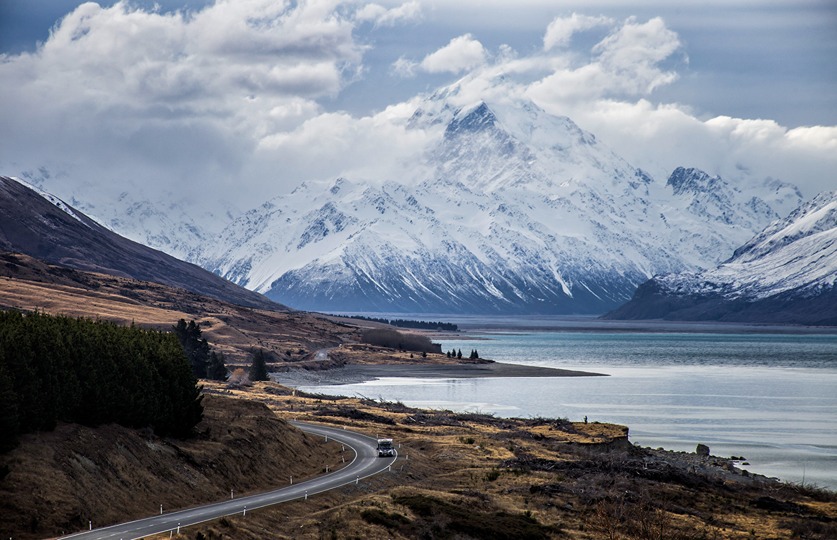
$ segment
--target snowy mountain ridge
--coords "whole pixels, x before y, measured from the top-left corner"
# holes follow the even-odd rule
[[[824,192],[798,208],[784,219],[775,221],[735,251],[732,257],[715,268],[701,272],[689,272],[657,276],[641,285],[630,302],[608,314],[607,318],[624,319],[719,320],[723,321],[788,323],[811,325],[837,325],[837,192]]]
[[[791,291],[803,295],[834,287],[837,282],[837,192],[827,192],[819,195],[790,214],[787,218],[774,222],[748,242],[736,250],[731,258],[714,269],[699,273],[661,276],[657,279],[664,288],[672,293],[700,295],[715,294],[731,300],[736,299],[756,300]]]
[[[448,101],[449,93],[439,92],[424,102],[407,122],[411,129],[425,129],[436,137],[415,169],[433,171],[424,180],[412,185],[389,180],[376,185],[357,183],[342,178],[332,182],[309,182],[246,213],[231,223],[201,256],[200,264],[235,282],[297,308],[319,310],[461,313],[601,313],[629,299],[637,285],[655,274],[697,270],[713,266],[777,216],[789,203],[798,204],[798,191],[786,183],[752,189],[761,197],[748,197],[719,177],[701,188],[704,172],[684,169],[667,186],[659,184],[566,118],[553,116],[527,101],[497,104],[480,101],[461,107]]]

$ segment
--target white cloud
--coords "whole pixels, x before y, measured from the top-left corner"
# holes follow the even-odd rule
[[[392,64],[391,69],[393,73],[403,78],[411,78],[416,76],[416,73],[419,67],[419,64],[401,56]]]
[[[331,178],[342,175],[362,179],[396,179],[420,173],[403,164],[414,162],[435,134],[406,129],[405,123],[421,98],[415,97],[376,113],[357,115],[326,109],[364,69],[364,57],[376,40],[357,36],[360,27],[400,37],[389,25],[418,19],[423,4],[326,0],[279,2],[272,0],[221,0],[193,13],[161,13],[134,8],[126,1],[104,8],[92,3],[81,5],[56,26],[47,42],[34,53],[0,57],[0,104],[4,128],[0,133],[0,174],[14,174],[43,165],[65,173],[61,183],[90,178],[91,189],[122,191],[128,189],[179,190],[183,197],[216,197],[254,206],[306,179]],[[418,43],[383,57],[394,74],[422,86],[421,74],[464,76],[460,101],[530,98],[552,113],[569,116],[634,163],[663,180],[675,166],[698,166],[714,174],[772,176],[804,185],[806,195],[837,185],[837,127],[819,126],[787,129],[775,122],[724,117],[700,118],[682,104],[656,102],[655,91],[677,80],[684,49],[681,39],[659,17],[643,21],[574,15],[551,20],[541,43],[526,47],[502,45],[493,55],[472,34],[462,34],[434,52]],[[580,51],[572,35],[592,28],[608,34],[594,46]],[[61,186],[47,186],[62,195]]]
[[[127,185],[133,179],[164,190],[201,177],[203,185],[223,184],[230,176],[237,176],[260,139],[278,131],[292,129],[323,110],[316,100],[337,95],[361,64],[364,49],[353,38],[354,22],[341,15],[340,2],[325,0],[291,3],[268,0],[221,0],[193,13],[145,11],[125,1],[106,8],[90,2],[79,6],[54,27],[49,38],[37,51],[0,59],[0,80],[16,82],[0,87],[4,126],[0,139],[0,163],[5,169],[36,168],[41,165],[66,171],[70,177],[90,176],[105,179],[101,188],[109,188],[113,178]],[[197,195],[213,190],[192,190]]]
[[[609,26],[613,25],[615,21],[611,18],[602,16],[590,16],[574,13],[568,17],[557,17],[549,24],[543,39],[543,48],[545,52],[557,47],[564,47],[568,45],[572,37],[576,32],[588,30],[603,26]]]
[[[274,163],[299,178],[327,179],[342,176],[357,180],[380,182],[396,179],[407,182],[419,178],[426,172],[415,168],[433,135],[422,130],[407,129],[406,125],[416,106],[416,102],[407,102],[390,107],[379,113],[358,118],[345,113],[325,113],[309,119],[292,131],[275,134],[262,140],[258,150],[258,157],[268,163]]]
[[[445,72],[457,74],[482,65],[486,62],[486,52],[482,44],[469,33],[452,39],[447,45],[428,55],[421,61],[420,66],[424,71],[431,73],[440,73]]]
[[[555,110],[550,104],[545,104],[550,112],[568,114],[581,125],[592,132],[635,165],[643,168],[663,182],[676,166],[696,167],[734,182],[746,178],[758,180],[777,178],[800,185],[806,198],[837,186],[837,127],[785,128],[773,121],[719,117],[703,120],[696,117],[686,108],[673,104],[655,104],[645,99],[633,102],[600,99]]]
[[[419,20],[422,14],[421,5],[418,1],[414,0],[402,4],[393,8],[387,8],[379,4],[374,3],[366,4],[359,9],[355,16],[356,20],[373,22],[376,26],[392,26],[396,23]]]
[[[643,23],[638,23],[632,17],[616,32],[612,33],[594,47],[593,52],[598,54],[598,61],[625,91],[637,94],[650,92],[659,86],[671,83],[676,79],[676,73],[669,71],[661,71],[659,64],[671,56],[682,46],[676,33],[668,29],[662,19],[658,17]]]
[[[618,97],[630,97],[645,96],[657,88],[673,82],[678,77],[675,72],[661,68],[661,64],[679,50],[681,45],[677,34],[667,28],[661,19],[655,18],[645,23],[639,23],[631,17],[592,48],[590,57],[581,61],[574,55],[560,51],[544,60],[558,66],[550,74],[531,85],[529,92],[530,97],[541,102],[587,101],[605,96]]]

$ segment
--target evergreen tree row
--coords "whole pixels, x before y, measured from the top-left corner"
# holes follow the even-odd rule
[[[0,312],[0,452],[13,447],[19,434],[53,429],[58,421],[79,423],[92,426],[113,422],[130,427],[152,427],[160,435],[187,436],[202,417],[203,409],[196,379],[177,337],[170,333],[120,326],[106,322],[30,313]]]
[[[438,330],[458,332],[458,325],[453,323],[420,321],[416,320],[392,319],[380,318],[357,315],[351,315],[346,317],[359,320],[363,320],[373,322],[377,322],[397,327],[404,328],[432,330]]]
[[[460,359],[464,356],[460,348],[458,351],[453,349],[446,353],[447,358],[455,358]],[[479,359],[479,355],[477,350],[473,349],[469,355],[469,359],[473,360],[475,359]]]

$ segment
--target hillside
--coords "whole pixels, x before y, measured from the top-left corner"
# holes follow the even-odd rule
[[[229,497],[229,488],[240,494],[283,485],[289,475],[299,478],[318,473],[325,464],[338,465],[340,446],[326,446],[290,428],[283,420],[295,419],[326,423],[395,438],[404,457],[391,472],[324,495],[206,523],[182,532],[181,538],[384,538],[448,537],[455,532],[461,538],[574,538],[590,540],[612,535],[645,540],[650,526],[672,539],[712,538],[736,540],[752,536],[831,538],[836,531],[837,503],[833,495],[816,489],[789,486],[741,472],[730,459],[636,448],[628,444],[626,427],[552,419],[501,419],[486,415],[427,411],[367,399],[309,396],[269,382],[249,386],[203,381],[205,413],[195,440],[177,441],[108,424],[95,429],[61,423],[54,432],[24,435],[18,448],[0,457],[0,533],[17,538],[38,538],[86,528],[89,519],[96,525],[156,514],[161,503],[165,511]],[[175,315],[194,316],[206,324],[205,337],[242,362],[249,346],[258,345],[274,351],[274,369],[292,366],[327,367],[337,361],[410,361],[407,354],[353,343],[359,329],[300,313],[282,313],[238,307],[180,289],[49,265],[20,254],[3,254],[0,264],[0,306],[38,308],[53,312],[94,315],[162,327],[170,326]],[[307,347],[307,353],[284,357],[281,352],[294,346]],[[317,349],[338,345],[335,351],[320,359]]]
[[[0,175],[0,250],[23,253],[42,260],[67,267],[154,282],[177,287],[239,305],[274,310],[288,309],[257,294],[235,285],[193,264],[184,262],[164,253],[129,240],[103,227],[82,213],[47,193],[41,193],[17,180]]]
[[[435,538],[488,539],[549,538],[646,540],[650,538],[740,540],[751,537],[829,539],[837,532],[837,499],[834,494],[806,486],[793,486],[740,471],[734,459],[630,446],[626,427],[552,419],[508,419],[482,415],[420,410],[375,400],[304,395],[268,382],[240,388],[226,383],[207,383],[206,413],[199,438],[183,443],[108,426],[93,430],[64,424],[53,433],[28,436],[14,453],[0,457],[0,466],[11,465],[11,472],[0,481],[0,531],[25,539],[85,529],[90,518],[98,524],[158,513],[160,503],[165,511],[229,497],[229,488],[238,494],[284,485],[292,473],[297,480],[341,464],[341,448],[291,430],[282,418],[320,422],[393,438],[401,447],[399,459],[390,471],[326,494],[204,523],[181,531],[180,539],[347,538],[390,539]]]
[[[262,348],[268,351],[277,370],[281,363],[302,367],[316,349],[336,346],[344,342],[357,340],[358,327],[333,322],[308,313],[263,310],[235,305],[185,290],[129,278],[77,270],[46,263],[22,254],[0,253],[0,309],[40,310],[52,314],[99,318],[116,322],[168,330],[181,318],[200,322],[204,336],[215,350],[225,353],[230,364],[247,363],[252,349]]]
[[[54,431],[23,436],[19,447],[0,458],[0,529],[6,538],[13,532],[16,538],[42,538],[85,529],[91,519],[96,527],[158,513],[161,505],[168,511],[228,497],[231,489],[240,494],[273,488],[292,475],[300,478],[317,474],[328,464],[335,469],[341,462],[341,445],[323,443],[322,439],[302,433],[271,413],[264,405],[251,401],[208,396],[204,400],[205,418],[197,427],[198,437],[190,440],[162,439],[147,431],[137,431],[115,425],[90,428],[73,424],[62,424]]]

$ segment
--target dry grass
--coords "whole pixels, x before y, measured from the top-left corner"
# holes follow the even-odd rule
[[[493,416],[420,411],[398,404],[351,398],[297,395],[269,382],[230,390],[210,384],[209,391],[228,391],[238,398],[259,400],[281,416],[332,423],[395,439],[402,449],[395,469],[366,486],[366,491],[344,490],[316,503],[315,515],[295,518],[282,508],[260,510],[246,525],[237,521],[225,531],[216,526],[189,532],[191,538],[200,531],[208,538],[259,538],[256,530],[280,537],[307,538],[485,538],[673,539],[832,538],[837,520],[837,497],[831,493],[807,495],[768,480],[761,481],[719,468],[706,476],[684,469],[666,469],[661,461],[673,461],[674,454],[654,454],[627,444],[625,427],[605,424],[589,424],[541,419],[500,419]],[[756,502],[767,495],[793,505],[794,512],[780,511]],[[496,525],[490,532],[468,521],[458,509],[465,509],[478,521]],[[699,460],[698,456],[678,456],[678,460]],[[344,413],[357,410],[350,419]]]

